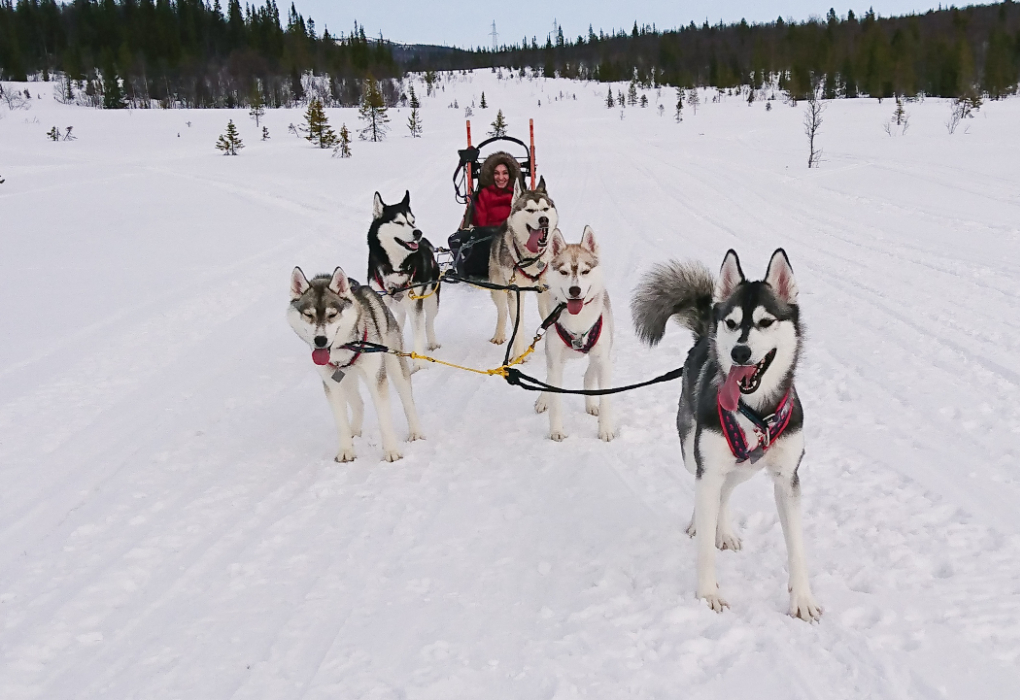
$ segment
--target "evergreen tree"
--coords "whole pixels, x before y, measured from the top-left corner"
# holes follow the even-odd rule
[[[260,119],[264,116],[265,110],[261,90],[260,91],[257,85],[252,91],[250,99],[251,103],[249,114],[249,116],[255,120],[257,129],[260,125]]]
[[[306,134],[305,139],[322,149],[329,148],[335,145],[337,136],[329,124],[321,101],[317,98],[312,98],[309,102],[304,116],[306,121],[305,128]]]
[[[492,129],[488,134],[489,136],[496,137],[502,137],[506,136],[507,130],[507,125],[501,109],[499,108],[495,121],[491,123]]]
[[[269,131],[267,126],[263,126],[262,129],[262,139],[263,141],[271,139],[270,138]]]
[[[55,126],[45,135],[52,141],[59,141],[61,137],[61,133],[59,129]]]
[[[479,108],[483,109],[487,109],[487,104],[484,91],[483,91],[481,95],[480,103],[479,104]]]
[[[646,95],[642,95],[640,99],[640,106],[645,109],[648,105],[648,99]]]
[[[362,140],[369,140],[376,142],[383,140],[389,130],[387,110],[384,99],[374,78],[369,76],[361,105],[359,109],[359,118],[366,124],[361,130],[359,136]]]
[[[606,103],[606,107],[609,109],[613,109],[615,106],[615,100],[612,93],[612,89],[611,88],[607,90]]]
[[[625,99],[622,90],[618,90],[617,95],[617,105],[621,107],[625,107]]]
[[[700,103],[700,99],[698,90],[694,86],[687,91],[688,104],[692,109],[695,116]]]
[[[683,87],[676,87],[676,94],[677,100],[675,108],[675,121],[678,123],[682,122],[682,116],[684,92]]]
[[[216,148],[222,151],[224,155],[232,155],[236,156],[244,146],[237,130],[232,120],[229,119],[225,134],[221,135],[216,144]]]
[[[351,156],[351,135],[345,123],[340,129],[338,142],[334,148],[333,157],[350,158]]]
[[[106,109],[122,109],[127,106],[126,101],[117,75],[112,66],[102,72],[103,94],[103,107]]]
[[[637,89],[637,84],[633,81],[629,84],[627,99],[627,104],[630,106],[636,106],[638,102]]]

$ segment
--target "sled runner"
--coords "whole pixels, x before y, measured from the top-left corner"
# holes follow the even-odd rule
[[[459,163],[453,175],[453,182],[457,201],[465,206],[465,212],[458,230],[449,237],[449,247],[452,259],[449,264],[453,272],[459,276],[474,279],[487,279],[490,244],[498,230],[499,226],[476,226],[474,221],[475,207],[480,190],[479,177],[484,159],[483,150],[494,144],[509,152],[516,161],[520,172],[521,184],[526,185],[530,177],[530,189],[534,189],[536,181],[536,168],[533,120],[529,120],[530,146],[517,138],[506,136],[499,136],[488,138],[476,146],[472,145],[470,119],[466,123],[467,137],[467,148],[458,151]],[[490,152],[497,150],[490,147]]]

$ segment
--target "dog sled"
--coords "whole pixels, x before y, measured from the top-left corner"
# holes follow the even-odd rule
[[[460,278],[482,280],[487,279],[490,245],[498,232],[499,226],[475,226],[475,208],[481,187],[480,176],[483,162],[487,156],[499,150],[507,152],[517,163],[521,183],[524,187],[530,178],[530,190],[535,188],[537,171],[536,167],[533,120],[529,120],[529,144],[510,136],[497,136],[488,138],[476,146],[472,144],[471,123],[469,119],[466,124],[467,148],[458,151],[459,162],[452,176],[456,200],[466,208],[458,230],[449,237],[450,260],[445,265]]]

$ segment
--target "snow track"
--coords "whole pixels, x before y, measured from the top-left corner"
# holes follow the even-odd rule
[[[66,108],[46,100],[0,121],[0,243],[0,320],[0,697],[7,698],[677,698],[1003,698],[1020,692],[1020,450],[1018,285],[1020,277],[1019,101],[993,102],[952,138],[941,125],[949,107],[935,100],[911,105],[911,130],[902,138],[881,133],[892,108],[866,99],[831,103],[822,132],[823,168],[808,172],[798,108],[709,101],[678,125],[648,109],[604,110],[604,87],[556,81],[511,83],[482,72],[452,81],[424,107],[425,139],[405,139],[398,113],[390,141],[356,145],[351,161],[336,160],[285,133],[298,112],[269,112],[270,142],[260,142],[240,114],[213,111],[109,113]],[[617,323],[614,383],[644,380],[682,363],[690,338],[676,327],[653,352],[634,339],[626,309],[636,276],[663,257],[696,257],[714,268],[734,246],[749,277],[761,276],[772,249],[785,246],[797,275],[809,337],[797,384],[807,407],[807,456],[802,470],[809,573],[825,614],[819,626],[787,618],[786,551],[769,484],[760,476],[735,492],[733,510],[744,548],[718,556],[719,579],[732,608],[718,616],[693,597],[695,546],[683,533],[693,502],[693,480],[680,463],[674,421],[679,384],[651,387],[616,398],[619,438],[603,445],[579,398],[565,398],[566,442],[550,442],[532,395],[488,378],[436,366],[414,375],[414,392],[428,440],[405,445],[403,461],[383,464],[372,404],[353,465],[334,464],[335,430],[307,352],[284,322],[288,273],[295,263],[311,274],[339,266],[363,279],[372,192],[394,201],[408,188],[420,227],[439,243],[460,218],[448,185],[464,124],[446,102],[470,103],[483,89],[517,134],[535,116],[540,163],[570,242],[590,223],[602,246]],[[498,365],[504,350],[488,343],[496,317],[488,293],[447,285],[438,320],[441,359],[484,369]],[[211,147],[229,117],[250,140],[238,158],[221,158]],[[42,138],[51,123],[73,123],[79,141],[53,144]],[[333,123],[354,125],[354,110],[329,110]],[[540,320],[529,298],[524,333]],[[580,386],[582,363],[573,364],[566,381]],[[544,378],[541,356],[527,370]]]

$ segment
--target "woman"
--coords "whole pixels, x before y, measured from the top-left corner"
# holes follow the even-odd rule
[[[509,217],[515,182],[520,179],[520,168],[515,158],[506,152],[495,152],[488,156],[483,163],[479,176],[479,191],[475,198],[472,223],[475,227],[492,226],[499,226]]]

